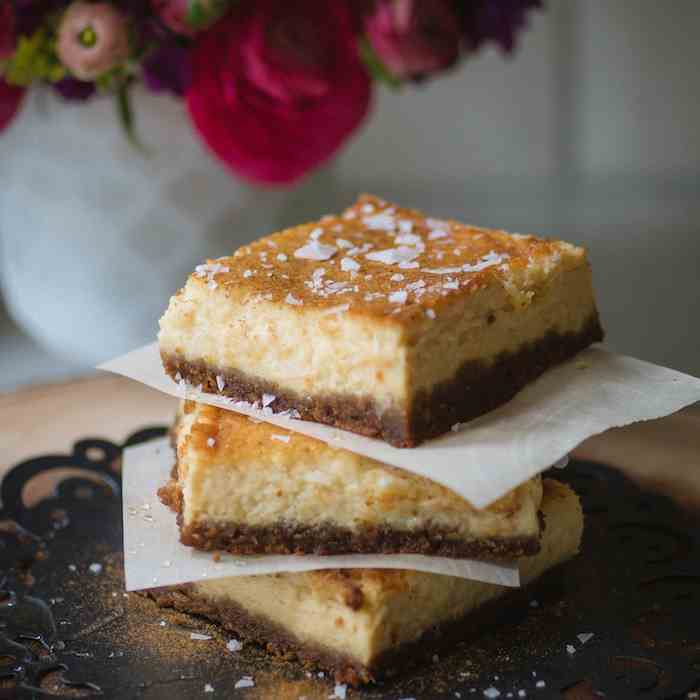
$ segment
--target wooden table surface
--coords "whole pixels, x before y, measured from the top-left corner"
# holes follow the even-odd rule
[[[73,441],[87,437],[98,437],[120,442],[133,432],[147,426],[170,423],[174,412],[176,400],[130,380],[106,374],[95,377],[58,384],[38,386],[11,393],[0,394],[0,475],[16,463],[41,454],[70,452]],[[617,466],[646,487],[666,492],[686,507],[700,510],[700,404],[663,419],[636,424],[627,428],[615,429],[586,441],[574,452],[575,456]]]

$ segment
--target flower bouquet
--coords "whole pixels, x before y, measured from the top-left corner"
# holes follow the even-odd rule
[[[0,0],[0,130],[15,117],[27,87],[44,82],[67,100],[85,101],[99,95],[113,95],[121,121],[129,137],[138,144],[136,125],[138,105],[131,106],[131,89],[138,83],[185,100],[193,127],[211,150],[232,172],[256,183],[289,186],[330,159],[364,119],[370,107],[374,79],[395,86],[419,81],[450,68],[491,41],[510,54],[529,11],[541,5],[539,0],[169,0],[121,0],[94,2],[83,0]]]

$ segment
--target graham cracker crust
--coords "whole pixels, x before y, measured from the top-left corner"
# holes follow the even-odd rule
[[[448,432],[453,425],[473,419],[490,411],[505,403],[547,369],[568,359],[590,345],[604,338],[598,315],[594,314],[578,333],[562,334],[551,332],[536,342],[522,347],[515,353],[502,354],[492,365],[471,361],[464,364],[453,378],[415,396],[410,411],[395,409],[380,411],[371,396],[328,395],[324,396],[301,396],[274,383],[230,368],[212,367],[201,361],[189,361],[178,355],[161,354],[165,371],[173,378],[178,375],[195,386],[201,385],[204,391],[254,403],[265,393],[275,395],[274,411],[297,410],[303,420],[319,422],[364,435],[381,439],[397,447],[413,447],[428,439]],[[223,391],[218,390],[216,376],[222,377],[225,383]]]
[[[142,593],[156,602],[157,606],[205,617],[245,640],[263,646],[268,653],[283,660],[300,663],[304,667],[330,672],[337,683],[346,683],[355,687],[395,676],[414,663],[423,663],[431,660],[434,654],[443,650],[453,650],[456,643],[473,641],[494,625],[506,624],[519,616],[526,607],[534,586],[544,579],[557,576],[563,564],[559,564],[530,585],[517,589],[511,589],[503,595],[453,620],[437,624],[425,630],[417,640],[401,644],[382,653],[367,666],[352,657],[324,647],[304,642],[270,619],[250,613],[241,606],[232,602],[223,605],[196,594],[190,584],[174,587],[147,590]]]
[[[187,585],[149,590],[143,593],[156,602],[159,607],[172,608],[182,612],[206,617],[242,638],[262,645],[271,655],[298,662],[305,666],[325,669],[333,673],[337,682],[357,686],[374,680],[375,676],[369,668],[349,657],[341,655],[329,649],[303,643],[294,636],[272,621],[264,617],[250,614],[242,607],[234,603],[229,603],[225,606],[204,597],[195,595],[191,586]]]
[[[466,540],[456,540],[453,532],[441,528],[403,531],[385,527],[363,527],[353,530],[330,523],[311,526],[295,523],[282,523],[264,527],[239,524],[198,523],[185,526],[182,515],[184,498],[176,480],[172,479],[157,491],[160,500],[177,514],[181,543],[203,551],[223,551],[238,555],[273,554],[315,555],[320,556],[348,554],[418,554],[443,557],[485,559],[509,559],[537,554],[540,550],[540,536],[527,537],[523,536]],[[545,525],[540,513],[540,530]]]

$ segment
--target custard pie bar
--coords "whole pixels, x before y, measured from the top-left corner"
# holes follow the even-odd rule
[[[585,250],[568,243],[480,228],[430,217],[365,195],[343,213],[264,237],[226,257],[200,265],[174,297],[160,322],[159,345],[165,369],[173,377],[238,400],[266,402],[273,411],[294,410],[302,417],[382,439],[398,446],[412,446],[499,406],[547,369],[602,338]]]
[[[282,554],[415,553],[464,558],[512,558],[537,552],[540,546],[541,477],[531,479],[480,511],[450,490],[430,480],[264,422],[254,422],[241,414],[193,402],[182,402],[174,430],[177,460],[172,480],[159,493],[162,500],[177,512],[182,542],[195,548],[243,554],[277,553]]]
[[[353,683],[367,682],[405,666],[414,656],[430,656],[439,647],[477,633],[494,611],[494,601],[505,594],[520,596],[524,594],[497,585],[414,571],[360,569],[278,574],[203,581],[169,589],[155,589],[147,592],[161,605],[206,616],[242,637],[265,645],[268,650],[334,672],[337,681]],[[544,482],[543,512],[546,522],[540,553],[520,560],[521,579],[527,584],[577,553],[583,529],[583,515],[576,495],[565,485],[547,478]],[[478,616],[474,612],[485,605]]]

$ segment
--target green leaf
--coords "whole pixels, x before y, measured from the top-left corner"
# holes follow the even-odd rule
[[[202,30],[209,26],[224,15],[229,8],[233,4],[232,0],[189,0],[188,12],[186,18],[187,23],[193,30]]]
[[[374,79],[384,83],[393,89],[400,89],[402,86],[402,81],[390,72],[379,58],[368,40],[364,36],[358,40],[360,56]]]
[[[25,87],[38,80],[46,80],[50,82],[57,82],[66,76],[66,70],[61,64],[55,54],[53,36],[45,28],[41,28],[31,36],[20,36],[14,55],[5,62],[4,73],[6,81],[11,84]]]

